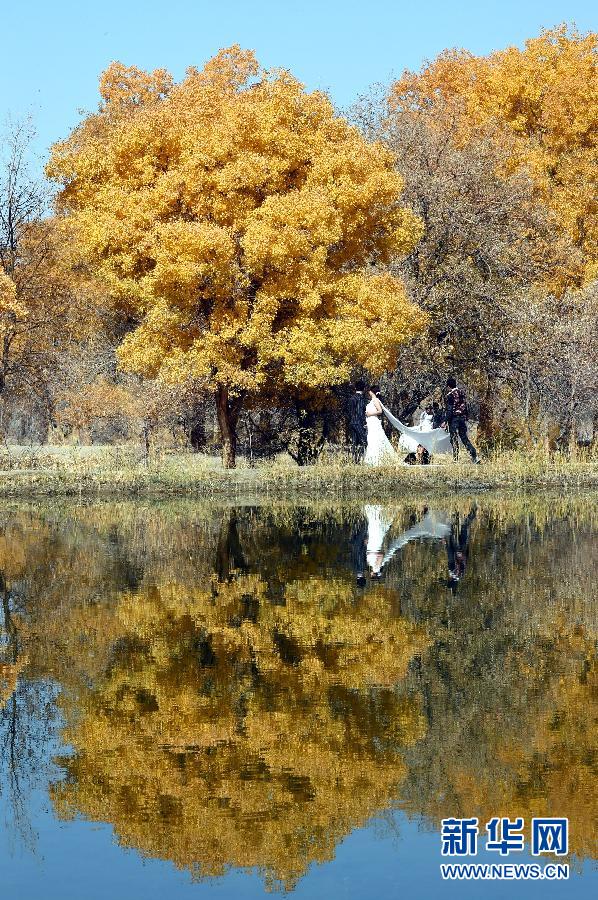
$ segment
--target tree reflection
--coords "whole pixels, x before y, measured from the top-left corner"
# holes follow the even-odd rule
[[[130,504],[68,508],[68,521],[60,509],[27,514],[26,526],[13,515],[9,540],[0,543],[0,562],[11,601],[9,618],[19,635],[4,642],[14,655],[3,657],[4,685],[10,703],[16,684],[33,685],[50,676],[62,685],[63,738],[75,752],[58,760],[65,777],[50,788],[58,814],[111,822],[120,842],[146,855],[169,859],[199,877],[220,874],[229,866],[258,869],[271,886],[292,887],[312,862],[330,859],[343,836],[378,813],[398,805],[436,826],[447,815],[478,815],[483,823],[494,815],[569,815],[573,852],[589,856],[595,848],[593,793],[597,704],[593,547],[596,507],[575,501],[486,500],[477,508],[467,499],[447,507],[439,520],[453,522],[453,550],[467,555],[457,593],[447,582],[447,542],[427,529],[412,543],[425,507],[407,503],[390,510],[389,556],[382,581],[356,585],[356,540],[361,555],[363,514],[360,508],[219,509],[182,503],[148,507]]]
[[[403,805],[410,811],[437,821],[446,816],[478,816],[483,826],[492,816],[524,816],[528,827],[532,816],[568,816],[571,823],[570,847],[578,856],[595,855],[598,808],[592,786],[596,777],[595,735],[598,729],[598,688],[596,672],[595,571],[592,549],[594,527],[574,527],[566,518],[550,520],[544,513],[509,519],[503,508],[489,509],[485,521],[492,525],[474,533],[468,575],[457,594],[411,583],[410,609],[417,620],[426,621],[434,638],[413,683],[425,696],[426,736],[408,756],[409,775],[402,788]]]
[[[27,653],[28,631],[25,615],[26,604],[20,581],[27,558],[23,536],[17,522],[9,532],[0,530],[0,796],[4,795],[7,818],[4,825],[13,828],[27,846],[33,847],[35,843],[35,831],[29,817],[28,801],[31,788],[45,780],[43,776],[54,715],[53,697],[43,684],[24,677],[28,661]],[[22,540],[14,540],[16,534]]]
[[[398,687],[412,656],[423,651],[426,642],[421,630],[393,615],[391,602],[381,592],[366,605],[354,605],[350,582],[341,578],[288,581],[282,602],[272,602],[267,582],[258,574],[238,574],[223,582],[216,576],[203,592],[173,581],[120,597],[114,610],[116,639],[101,678],[65,698],[64,709],[69,726],[65,735],[76,754],[61,761],[68,778],[53,787],[53,799],[60,814],[111,820],[122,842],[150,855],[165,857],[201,876],[221,874],[227,866],[257,867],[269,881],[291,887],[312,861],[330,859],[340,838],[392,803],[405,772],[402,750],[422,736],[423,722],[417,699],[406,696]]]

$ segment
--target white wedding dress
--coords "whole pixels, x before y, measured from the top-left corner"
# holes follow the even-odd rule
[[[416,451],[420,441],[405,434],[401,434],[399,441],[399,446],[408,453]],[[433,420],[432,416],[424,412],[420,416],[419,424],[412,429],[412,431],[425,432],[430,432],[433,428]]]
[[[366,416],[367,438],[367,444],[364,459],[364,464],[375,466],[390,462],[396,457],[396,453],[385,433],[382,426],[380,413],[378,415],[376,405],[372,399],[366,407]]]
[[[408,438],[414,442],[416,447],[420,443],[431,454],[452,454],[452,449],[449,434],[442,428],[432,428],[428,431],[428,425],[423,429],[420,427],[408,427],[404,425],[381,403],[384,414],[393,427],[399,431],[403,437]]]
[[[443,511],[427,510],[420,521],[396,537],[385,551],[380,568],[386,565],[399,549],[414,540],[421,540],[425,538],[440,540],[447,538],[451,531],[451,518]]]

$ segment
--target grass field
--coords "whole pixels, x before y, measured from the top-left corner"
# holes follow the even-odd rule
[[[54,447],[4,446],[0,451],[0,495],[6,497],[27,497],[60,495],[132,497],[182,496],[248,498],[286,497],[325,498],[384,498],[412,493],[453,493],[457,491],[475,492],[500,488],[523,489],[598,487],[598,456],[587,455],[571,458],[564,455],[541,452],[535,454],[505,453],[490,456],[479,466],[474,466],[466,456],[457,464],[445,457],[438,458],[438,463],[427,467],[395,465],[371,469],[354,465],[341,455],[322,460],[315,465],[301,468],[285,456],[251,467],[241,458],[236,470],[224,470],[216,457],[199,454],[154,451],[146,463],[138,447],[128,446]]]

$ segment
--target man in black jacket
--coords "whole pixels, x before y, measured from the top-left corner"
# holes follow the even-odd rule
[[[352,447],[352,455],[355,462],[360,463],[363,459],[367,443],[366,408],[368,401],[366,395],[366,387],[364,381],[357,381],[355,385],[355,391],[349,401],[348,432]]]
[[[469,439],[467,429],[468,409],[464,391],[458,387],[455,377],[449,377],[446,384],[447,392],[445,396],[446,408],[446,419],[453,449],[453,459],[458,461],[459,451],[459,437],[468,451],[474,463],[478,462],[476,449]]]

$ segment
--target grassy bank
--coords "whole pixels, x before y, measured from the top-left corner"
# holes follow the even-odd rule
[[[178,496],[250,498],[385,498],[413,493],[436,493],[475,492],[494,489],[570,489],[582,487],[598,487],[598,458],[593,457],[568,458],[562,455],[506,453],[496,454],[477,467],[465,458],[457,464],[446,458],[429,467],[390,466],[374,469],[359,467],[339,458],[325,460],[313,466],[301,468],[285,457],[251,468],[241,459],[237,470],[225,471],[216,458],[197,454],[155,452],[146,464],[136,447],[5,447],[0,452],[0,495],[4,497],[79,496],[147,497]]]

